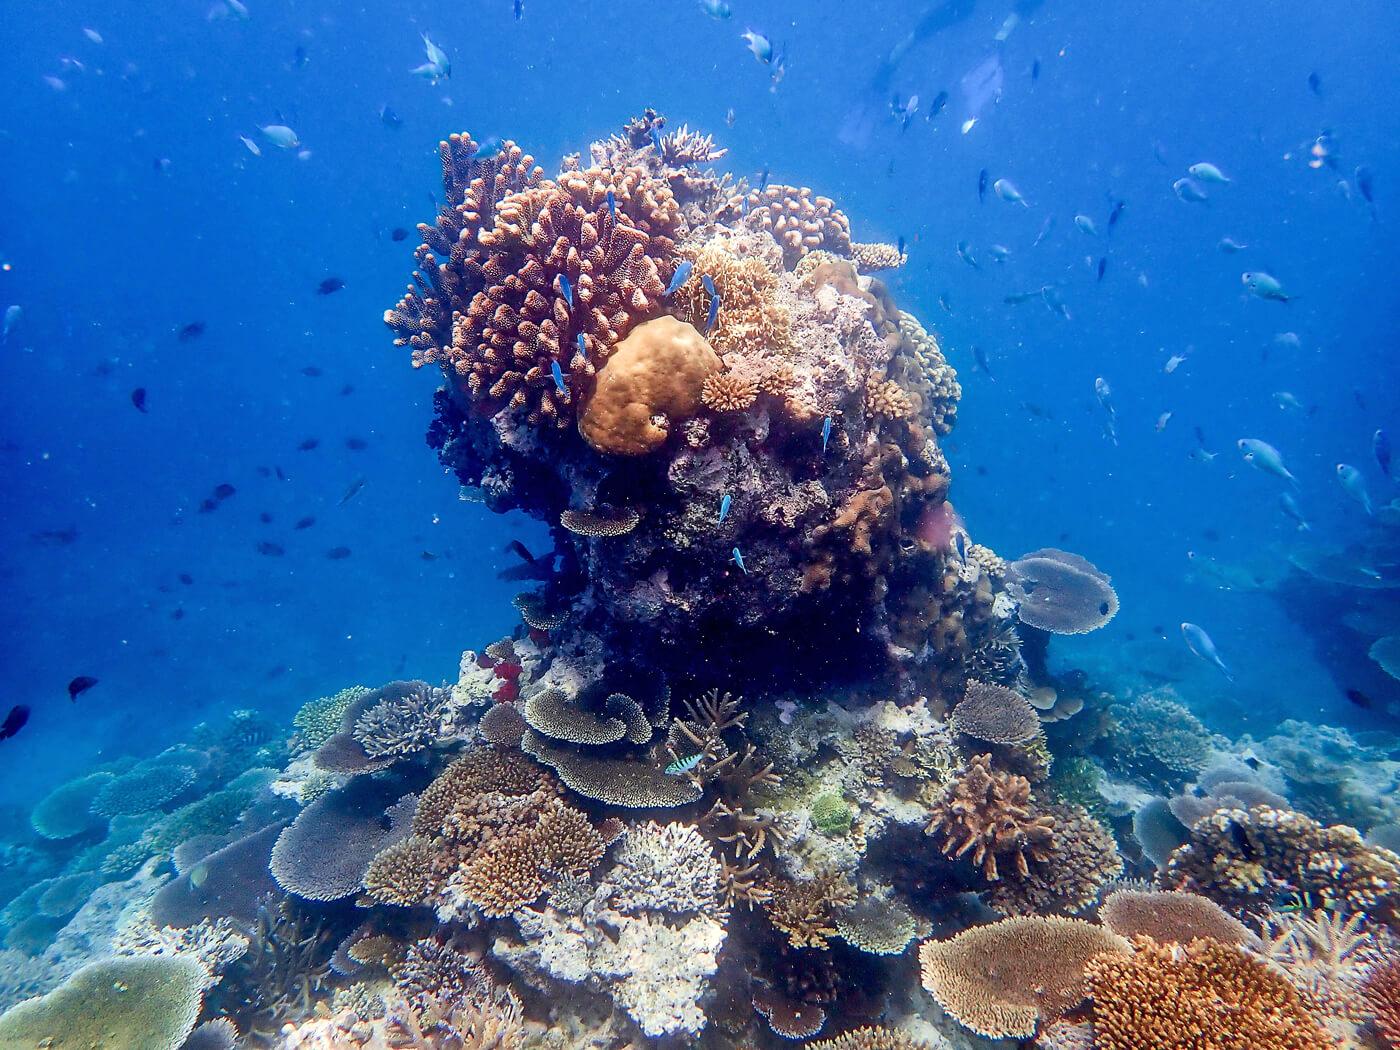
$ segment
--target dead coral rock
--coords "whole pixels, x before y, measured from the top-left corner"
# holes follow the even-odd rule
[[[989,1038],[1031,1038],[1039,1021],[1056,1020],[1083,1001],[1086,994],[1085,969],[1097,956],[1112,960],[1129,952],[1129,942],[1091,923],[1073,919],[1031,916],[1011,918],[965,931],[946,941],[925,941],[920,950],[922,982],[948,1013],[968,1029]]]
[[[1187,945],[1159,946],[1147,938],[1140,938],[1131,956],[1102,956],[1090,963],[1086,971],[1093,1002],[1092,1020],[1097,1044],[1102,1050],[1175,1050],[1187,1045],[1200,1050],[1234,1050],[1245,1047],[1278,1050],[1324,1050],[1338,1046],[1307,1009],[1298,991],[1281,975],[1236,947],[1199,939]]]
[[[643,455],[662,446],[673,428],[695,415],[700,407],[702,389],[706,379],[721,368],[720,358],[703,336],[691,325],[666,315],[638,325],[618,346],[597,373],[595,385],[579,417],[579,431],[594,449],[608,454],[632,456]]]

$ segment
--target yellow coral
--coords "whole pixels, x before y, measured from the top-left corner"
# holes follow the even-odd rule
[[[753,405],[759,390],[759,383],[755,378],[743,372],[718,372],[707,377],[702,387],[701,400],[711,410],[719,413],[742,411]]]
[[[700,276],[708,276],[720,298],[720,307],[708,338],[722,358],[739,355],[756,358],[768,355],[785,355],[793,349],[789,311],[778,301],[778,280],[776,274],[758,258],[738,255],[728,238],[718,237],[681,254],[693,262],[693,277],[676,293],[675,300],[683,315],[698,326],[706,323],[712,299]]]
[[[669,436],[672,427],[694,416],[700,405],[701,390],[706,378],[720,369],[720,359],[708,342],[692,325],[667,315],[640,324],[624,339],[597,372],[596,383],[579,416],[579,431],[592,447],[603,453],[631,456],[643,455],[660,447]]]
[[[897,381],[887,379],[872,381],[866,389],[866,412],[872,416],[882,416],[893,419],[907,419],[912,415],[913,406],[908,396]]]

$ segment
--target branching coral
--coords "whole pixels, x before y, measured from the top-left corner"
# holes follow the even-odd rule
[[[720,866],[709,843],[691,825],[679,823],[661,825],[649,823],[630,828],[615,853],[615,865],[606,877],[613,888],[613,907],[626,915],[645,910],[681,915],[699,913],[722,919],[724,910],[720,903]]]
[[[1122,874],[1123,863],[1112,836],[1080,806],[1056,805],[1043,808],[1042,812],[1054,822],[1053,840],[1047,848],[1045,863],[1034,865],[1027,874],[1011,873],[988,888],[984,895],[986,902],[1004,915],[1057,913],[1070,914],[1082,910],[1094,901],[1103,885]]]
[[[927,1043],[891,1029],[872,1027],[862,1027],[835,1037],[808,1044],[809,1050],[935,1050]]]
[[[1116,723],[1108,739],[1114,765],[1149,781],[1176,784],[1205,768],[1210,756],[1210,739],[1208,731],[1196,716],[1181,704],[1166,695],[1148,694],[1134,699],[1131,703],[1115,706],[1112,711]]]
[[[965,770],[950,783],[932,803],[926,833],[942,839],[943,854],[956,858],[967,857],[992,883],[1000,877],[999,862],[1009,862],[1013,871],[1022,877],[1029,876],[1031,862],[1046,862],[1055,837],[1055,820],[1032,809],[1029,783],[1025,778],[992,769],[990,754],[971,758]]]
[[[830,938],[837,935],[835,912],[855,902],[856,888],[841,875],[827,875],[800,882],[781,878],[769,880],[769,898],[763,902],[763,908],[773,926],[783,934],[794,948],[826,949]]]
[[[813,194],[809,188],[770,184],[761,190],[752,190],[743,201],[749,212],[745,221],[751,226],[769,232],[783,248],[785,264],[790,270],[802,256],[819,248],[848,256],[852,249],[849,220],[829,198]]]
[[[1393,1048],[1400,1048],[1400,960],[1392,959],[1376,968],[1364,984],[1362,992],[1367,1004],[1373,1013],[1376,1028]]]
[[[1085,970],[1096,957],[1111,958],[1129,953],[1129,942],[1097,926],[1071,918],[1016,917],[969,929],[946,941],[926,941],[920,949],[921,980],[946,1011],[966,1028],[989,1038],[1029,1038],[1035,1034],[1038,1021],[1054,1020],[1079,1004],[1086,995]]]
[[[1188,843],[1175,851],[1161,877],[1164,887],[1207,894],[1238,914],[1259,914],[1274,900],[1304,894],[1345,914],[1361,912],[1389,922],[1400,908],[1400,857],[1387,850],[1367,846],[1358,830],[1342,825],[1326,827],[1301,814],[1262,807],[1250,810],[1221,810],[1193,825]]]
[[[1097,1045],[1104,1050],[1176,1050],[1187,1047],[1203,1050],[1235,1050],[1246,1047],[1270,1047],[1279,1050],[1321,1050],[1338,1045],[1310,1014],[1301,996],[1285,978],[1236,947],[1202,939],[1186,945],[1161,946],[1145,938],[1136,941],[1132,956],[1103,955],[1088,964],[1088,982],[1093,1001],[1092,1018]]]
[[[390,758],[398,759],[425,749],[445,736],[443,724],[446,709],[452,698],[450,690],[431,687],[426,682],[406,683],[405,689],[384,695],[356,719],[349,732],[371,760]]]

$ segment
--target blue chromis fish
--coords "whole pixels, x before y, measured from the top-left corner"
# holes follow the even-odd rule
[[[1231,180],[1223,174],[1216,165],[1206,162],[1200,162],[1190,166],[1188,170],[1189,174],[1201,182],[1220,184],[1228,184]]]
[[[559,293],[563,295],[570,309],[574,307],[574,291],[571,283],[565,274],[561,273],[557,279]]]
[[[1311,527],[1302,512],[1292,494],[1288,492],[1280,493],[1279,505],[1284,514],[1295,522],[1299,531],[1310,531]]]
[[[1364,477],[1358,468],[1344,463],[1338,463],[1335,468],[1339,483],[1354,500],[1361,505],[1368,515],[1373,515],[1373,509],[1369,494],[1367,490]]]
[[[576,337],[576,343],[579,353],[586,356],[587,351],[585,337],[583,333],[578,333]]]
[[[687,282],[693,270],[693,263],[689,260],[684,260],[679,264],[665,290],[665,296],[669,297]]]
[[[1373,435],[1372,446],[1374,457],[1383,474],[1389,478],[1393,478],[1392,471],[1392,453],[1390,439],[1385,429],[1377,429]]]
[[[566,385],[561,367],[558,360],[551,361],[551,372],[556,388],[560,394],[566,394],[568,389]]]
[[[1197,182],[1190,178],[1183,177],[1176,180],[1172,183],[1173,191],[1179,199],[1191,203],[1203,203],[1207,201],[1208,197],[1203,188]]]
[[[1074,225],[1082,232],[1091,236],[1097,236],[1098,231],[1096,225],[1091,217],[1083,214],[1076,214],[1074,218]]]
[[[1010,180],[1002,178],[996,180],[993,184],[993,189],[997,196],[1010,203],[1017,203],[1029,209],[1029,204],[1021,193]]]
[[[773,57],[773,46],[769,38],[763,34],[750,29],[740,35],[747,47],[758,61],[764,64],[771,64]]]
[[[273,124],[260,127],[260,131],[267,139],[280,148],[287,149],[295,148],[301,144],[296,132],[288,126],[280,124]]]
[[[611,219],[615,224],[617,220],[617,209],[615,193],[610,187],[606,192],[606,201]]]
[[[720,20],[728,19],[732,13],[730,5],[723,0],[700,0],[700,8],[711,17]]]
[[[704,333],[708,334],[715,324],[721,306],[722,298],[718,292],[710,275],[706,274],[701,277],[703,288],[711,297]]]
[[[731,494],[727,493],[722,496],[719,507],[718,523],[721,524],[725,521],[729,513],[732,502],[732,498]]]
[[[824,416],[821,431],[823,455],[827,450],[833,426],[833,419],[831,415]]]
[[[449,79],[451,75],[451,65],[447,55],[424,33],[422,39],[424,43],[427,61],[421,65],[410,70],[410,74],[422,77],[435,84],[442,79]]]
[[[959,531],[955,533],[954,541],[957,552],[963,565],[967,565],[967,536],[965,532]]]
[[[1237,441],[1237,446],[1246,462],[1260,471],[1288,481],[1297,488],[1298,482],[1287,468],[1278,450],[1260,439],[1242,438]]]
[[[1216,666],[1228,680],[1233,681],[1233,675],[1221,657],[1213,641],[1204,629],[1197,625],[1189,622],[1182,622],[1180,628],[1184,639],[1191,652],[1199,658]]]
[[[970,243],[966,240],[961,240],[957,246],[957,253],[960,259],[975,269],[980,269],[980,265],[973,255]]]
[[[732,558],[735,563],[745,575],[749,574],[739,547],[735,546],[732,550]]]
[[[1250,271],[1241,274],[1241,283],[1255,297],[1266,300],[1282,302],[1289,302],[1292,297],[1286,293],[1280,281],[1269,273],[1262,271]]]
[[[680,758],[668,764],[665,768],[665,774],[673,776],[681,776],[693,771],[698,765],[704,754],[702,751],[684,758]]]

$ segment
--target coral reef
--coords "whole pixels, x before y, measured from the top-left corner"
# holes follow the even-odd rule
[[[1111,620],[1118,610],[1118,597],[1110,583],[1110,578],[1082,557],[1051,547],[1026,554],[1007,567],[1008,591],[1019,604],[1018,615],[1024,624],[1055,634],[1082,634],[1098,629]]]
[[[1193,893],[1131,890],[1117,889],[1105,898],[1099,912],[1101,922],[1106,928],[1124,937],[1148,936],[1160,944],[1189,942],[1198,938],[1207,938],[1223,944],[1253,944],[1258,938],[1243,924],[1210,899]]]
[[[1046,862],[1055,837],[1055,818],[1034,811],[1030,804],[1030,783],[1023,777],[992,769],[990,754],[972,757],[965,772],[956,778],[931,807],[932,815],[925,832],[941,839],[944,854],[956,858],[967,857],[991,883],[1001,877],[1000,862],[1022,877],[1029,876],[1032,862]]]

